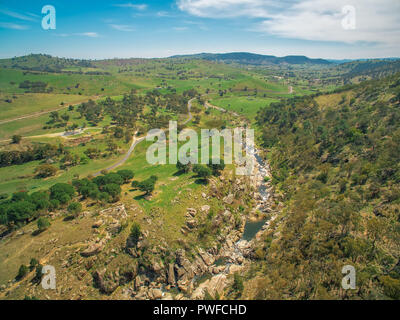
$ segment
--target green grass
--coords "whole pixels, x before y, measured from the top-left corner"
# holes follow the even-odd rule
[[[254,119],[257,114],[258,110],[259,110],[263,107],[267,106],[273,102],[280,101],[277,99],[268,98],[250,97],[230,97],[228,98],[219,98],[213,99],[209,102],[216,106],[245,115],[246,116],[251,119]]]
[[[14,119],[19,117],[58,109],[64,107],[60,104],[63,102],[65,107],[71,104],[75,104],[86,101],[90,98],[77,95],[53,94],[42,94],[38,93],[34,94],[30,93],[31,94],[22,94],[12,95],[0,94],[0,120]],[[4,101],[9,98],[12,99],[12,103],[8,103]]]
[[[94,160],[90,160],[88,164],[71,167],[66,171],[59,171],[56,176],[46,179],[36,179],[34,173],[35,168],[42,162],[38,161],[35,161],[19,165],[0,168],[0,193],[6,193],[10,194],[19,190],[26,190],[30,191],[42,189],[47,189],[53,185],[60,182],[71,182],[75,175],[78,175],[82,178],[101,170],[117,162],[123,155],[129,147],[130,143],[127,144],[122,140],[115,141],[119,147],[123,150],[122,155],[113,155],[112,157]],[[84,156],[84,151],[90,147],[96,147],[102,150],[106,150],[106,141],[95,139],[83,146],[66,146],[67,150],[71,151],[72,154],[76,154],[81,157]],[[61,138],[41,138],[32,140],[36,142],[51,143],[57,145],[61,142],[65,143],[65,140]],[[60,165],[56,163],[55,166],[57,167]]]

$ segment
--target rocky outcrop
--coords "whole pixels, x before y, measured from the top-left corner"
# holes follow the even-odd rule
[[[106,240],[104,239],[100,241],[95,243],[90,244],[85,250],[81,252],[81,255],[84,257],[90,257],[99,253],[104,249],[106,242]]]
[[[102,292],[106,294],[110,294],[116,290],[120,284],[119,279],[116,275],[112,274],[113,275],[106,275],[106,269],[101,270],[103,271],[95,271],[93,275],[93,278],[97,286]]]

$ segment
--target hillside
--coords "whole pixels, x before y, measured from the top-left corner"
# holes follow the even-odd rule
[[[345,82],[355,78],[361,78],[362,80],[371,79],[380,79],[400,72],[400,60],[368,60],[364,61],[354,61],[342,64],[338,66],[338,70],[343,73],[342,78],[343,76]]]
[[[209,53],[205,53],[190,55],[172,56],[171,58],[199,59],[203,59],[213,61],[219,61],[227,63],[234,63],[256,65],[268,65],[291,64],[295,65],[299,64],[322,65],[328,65],[331,63],[329,61],[322,59],[311,59],[307,57],[303,56],[294,56],[278,57],[270,55],[263,55],[244,52],[234,52],[236,53],[213,54]]]
[[[54,57],[44,54],[33,54],[25,56],[11,58],[9,59],[0,59],[0,68],[9,68],[26,70],[48,72],[60,72],[65,69],[72,68],[94,68],[94,65],[90,61],[84,60],[73,59],[69,59]]]
[[[398,124],[400,120],[400,74],[380,80],[368,81],[348,89],[337,90],[332,94],[298,98],[272,104],[258,113],[257,119],[262,131],[262,144],[266,149],[272,173],[272,182],[284,205],[281,216],[274,222],[260,240],[258,261],[248,274],[244,297],[254,299],[400,299],[400,253],[399,249],[400,213],[400,130]],[[354,266],[357,271],[357,290],[343,291],[337,285],[342,277],[341,268],[346,265]]]

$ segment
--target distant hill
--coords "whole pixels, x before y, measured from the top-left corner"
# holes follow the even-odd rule
[[[342,64],[351,62],[362,61],[371,61],[375,60],[384,61],[393,61],[400,60],[400,58],[392,57],[393,58],[388,57],[390,58],[385,58],[367,59],[343,59],[339,60],[335,59],[325,59],[328,61],[337,64]]]
[[[16,57],[8,59],[0,59],[0,68],[8,68],[28,70],[32,71],[51,72],[59,72],[64,69],[68,68],[77,67],[95,67],[90,61],[86,60],[70,59],[54,57],[49,55],[41,54],[32,54],[20,57]]]
[[[400,60],[386,59],[381,59],[377,60],[364,60],[354,61],[342,64],[337,67],[342,72],[345,79],[351,79],[357,77],[368,77],[374,79],[380,79],[384,77],[392,75],[400,72]]]
[[[303,56],[294,56],[278,57],[270,55],[263,55],[244,52],[234,52],[236,53],[213,54],[209,53],[205,53],[189,55],[178,55],[170,57],[171,58],[203,59],[213,61],[221,61],[227,63],[234,63],[256,65],[268,65],[291,64],[309,64],[328,65],[332,63],[328,61],[323,59],[313,59]]]

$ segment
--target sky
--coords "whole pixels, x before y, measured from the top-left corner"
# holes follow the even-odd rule
[[[145,58],[166,57],[179,54],[241,52],[249,52],[279,56],[294,55],[305,55],[311,58],[343,59],[400,57],[400,0],[195,0],[141,0],[137,1],[111,0],[30,0],[6,1],[0,0],[0,58],[6,58],[34,53],[43,53],[60,57],[93,59],[141,57]],[[42,14],[42,8],[48,4],[55,8],[56,29],[43,30],[42,21],[48,11]]]

